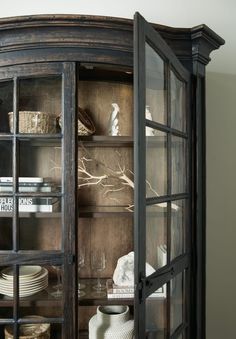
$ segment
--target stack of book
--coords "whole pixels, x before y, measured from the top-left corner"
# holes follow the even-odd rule
[[[107,291],[107,298],[110,299],[116,299],[120,298],[127,299],[134,298],[134,286],[119,286],[115,284],[114,283],[112,279],[108,279],[106,283]],[[150,295],[149,297],[154,298],[165,298],[166,296],[166,286],[164,285],[163,287],[159,289],[155,292]]]
[[[56,190],[56,188],[55,184],[51,181],[45,178],[39,177],[19,177],[18,180],[18,190],[20,193],[25,192],[52,192]],[[9,193],[13,191],[13,178],[11,177],[0,177],[0,193],[3,192],[9,192]]]
[[[19,212],[55,212],[59,210],[60,200],[56,197],[18,197],[18,208]],[[56,191],[56,187],[54,183],[44,178],[38,177],[19,177],[18,182],[18,191],[21,193],[25,193],[27,192],[32,193],[37,192],[48,193]],[[0,177],[0,192],[9,193],[13,192],[13,181],[12,177]],[[0,197],[0,212],[13,212],[13,197]]]

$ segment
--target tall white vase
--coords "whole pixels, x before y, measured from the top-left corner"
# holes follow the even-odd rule
[[[133,339],[134,333],[134,321],[130,319],[129,307],[120,305],[112,305],[110,306],[98,306],[97,310],[97,314],[92,317],[89,322],[89,339]]]

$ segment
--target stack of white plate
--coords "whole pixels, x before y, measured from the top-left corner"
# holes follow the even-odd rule
[[[48,284],[48,270],[40,266],[30,266],[27,265],[19,267],[19,297],[24,297],[32,295],[37,293],[47,288]],[[1,271],[0,276],[0,294],[6,295],[13,298],[13,289],[14,291],[13,285],[14,271],[12,267],[8,267]]]

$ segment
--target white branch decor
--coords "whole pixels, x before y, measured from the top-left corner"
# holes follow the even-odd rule
[[[77,187],[80,188],[87,186],[97,185],[103,188],[107,188],[104,193],[105,196],[109,196],[110,199],[117,201],[117,199],[111,196],[113,193],[118,192],[123,190],[127,187],[134,189],[133,173],[131,170],[124,168],[126,167],[121,165],[119,160],[117,164],[118,171],[110,167],[104,162],[95,158],[89,154],[88,150],[82,145],[83,150],[85,155],[78,159],[78,178],[79,182]],[[94,168],[100,167],[102,170],[102,175],[96,175],[92,173],[88,170],[88,166],[91,162],[95,165]],[[158,192],[154,190],[149,181],[145,180],[148,187],[153,193],[157,197],[159,196]],[[167,208],[167,202],[155,204],[158,206],[163,208]],[[178,210],[180,208],[175,204],[171,202],[171,206],[174,210]],[[133,205],[130,205],[126,208],[131,212],[133,208]],[[116,153],[121,159],[121,155],[117,152]]]

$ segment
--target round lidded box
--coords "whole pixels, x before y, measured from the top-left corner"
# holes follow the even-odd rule
[[[50,339],[50,324],[46,323],[41,323],[39,324],[21,324],[19,327],[19,339]],[[7,325],[4,331],[5,335],[5,339],[13,339],[14,335],[13,334],[13,326],[9,325]],[[35,319],[36,320],[40,320],[44,318],[42,317],[34,315],[30,316],[27,316],[27,318]]]
[[[52,134],[56,133],[56,117],[48,113],[39,111],[19,111],[19,133],[26,133],[47,134]],[[13,112],[9,112],[8,114],[9,118],[10,132],[13,133]]]

